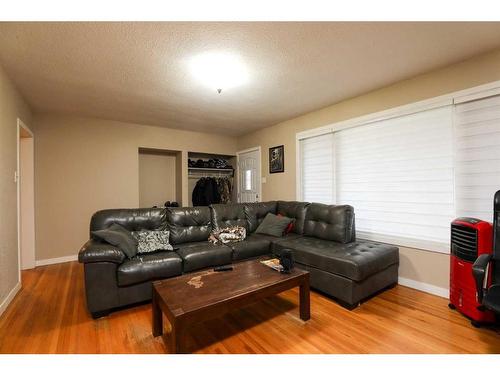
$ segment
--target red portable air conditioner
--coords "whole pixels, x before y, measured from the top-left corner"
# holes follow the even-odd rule
[[[495,318],[494,314],[490,311],[480,311],[476,308],[479,306],[476,296],[476,287],[472,272],[472,265],[479,255],[492,253],[493,228],[491,223],[477,219],[460,217],[454,220],[451,224],[451,246],[450,269],[450,308],[456,309],[469,318],[474,326],[479,326],[480,323],[486,323],[493,322]]]

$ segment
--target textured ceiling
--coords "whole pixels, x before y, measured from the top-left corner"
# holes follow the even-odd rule
[[[252,23],[163,22],[159,23],[0,23],[0,62],[35,111],[63,113],[169,127],[237,135],[270,125],[427,71],[456,62],[500,46],[500,23],[345,23],[339,22],[317,23]],[[195,81],[189,73],[187,60],[203,51],[223,51],[239,54],[249,69],[250,78],[247,84],[218,94]]]

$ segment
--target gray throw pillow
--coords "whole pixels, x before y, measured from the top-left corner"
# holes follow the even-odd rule
[[[131,258],[135,256],[137,252],[137,241],[128,230],[118,224],[114,223],[107,228],[102,230],[92,231],[92,235],[109,243],[117,247],[124,252],[127,257]]]
[[[256,230],[255,233],[265,234],[277,237],[283,237],[285,230],[288,226],[294,219],[284,216],[278,216],[271,213],[268,213]]]
[[[169,230],[156,230],[151,231],[147,230],[138,231],[132,232],[132,235],[136,238],[138,242],[137,251],[140,254],[149,253],[161,250],[173,251],[173,246],[169,244]]]

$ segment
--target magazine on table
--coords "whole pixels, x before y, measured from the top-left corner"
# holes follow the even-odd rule
[[[283,271],[283,267],[280,263],[280,260],[276,258],[272,258],[274,259],[265,260],[261,261],[261,263],[279,272]]]

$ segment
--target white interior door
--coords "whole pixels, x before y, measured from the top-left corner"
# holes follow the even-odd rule
[[[238,202],[244,203],[260,201],[261,193],[261,152],[260,147],[254,149],[246,150],[237,153],[238,167],[238,181],[237,186]]]

